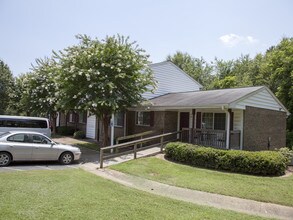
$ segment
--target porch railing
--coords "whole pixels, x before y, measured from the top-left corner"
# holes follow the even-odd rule
[[[185,142],[191,143],[204,146],[208,146],[222,149],[226,149],[227,134],[225,130],[217,130],[201,129],[197,129],[183,128],[182,131],[182,141]],[[230,134],[230,146],[229,148],[235,149],[239,149],[240,145],[240,131],[231,131]]]

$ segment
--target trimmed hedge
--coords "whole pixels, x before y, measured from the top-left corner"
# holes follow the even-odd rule
[[[68,136],[72,136],[74,134],[75,130],[75,128],[71,126],[60,126],[56,128],[57,130],[57,134]]]
[[[255,152],[239,150],[224,150],[182,143],[180,142],[171,142],[173,143],[168,143],[165,149],[166,157],[172,160],[186,164],[194,166],[223,170],[240,173],[244,173],[258,175],[280,175],[284,174],[287,166],[286,164],[287,160],[281,153],[274,151],[261,151]]]
[[[81,131],[78,131],[74,132],[74,133],[73,137],[77,139],[84,139],[86,136],[85,132]]]

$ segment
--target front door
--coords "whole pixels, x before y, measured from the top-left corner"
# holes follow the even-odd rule
[[[189,128],[189,112],[180,112],[180,130],[182,130],[182,128]]]

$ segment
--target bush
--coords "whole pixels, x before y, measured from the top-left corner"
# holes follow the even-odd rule
[[[290,148],[285,147],[283,148],[278,149],[278,150],[287,160],[287,164],[290,164],[293,157],[293,150],[288,149]]]
[[[184,163],[189,165],[208,168],[223,170],[234,172],[251,174],[260,175],[280,175],[284,174],[287,166],[287,158],[282,154],[276,151],[262,151],[256,152],[233,150],[224,150],[205,147],[177,142],[167,144],[165,151],[166,153],[166,157],[178,162]]]
[[[72,136],[74,134],[75,130],[75,128],[71,126],[60,126],[58,127],[57,128],[57,134],[68,136]]]
[[[74,138],[79,139],[84,139],[86,137],[85,132],[81,131],[76,131],[73,136]]]

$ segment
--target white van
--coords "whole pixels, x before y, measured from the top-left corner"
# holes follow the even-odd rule
[[[0,134],[10,131],[32,131],[41,133],[49,137],[51,137],[51,131],[49,119],[45,118],[37,117],[14,116],[4,115],[0,115]]]

